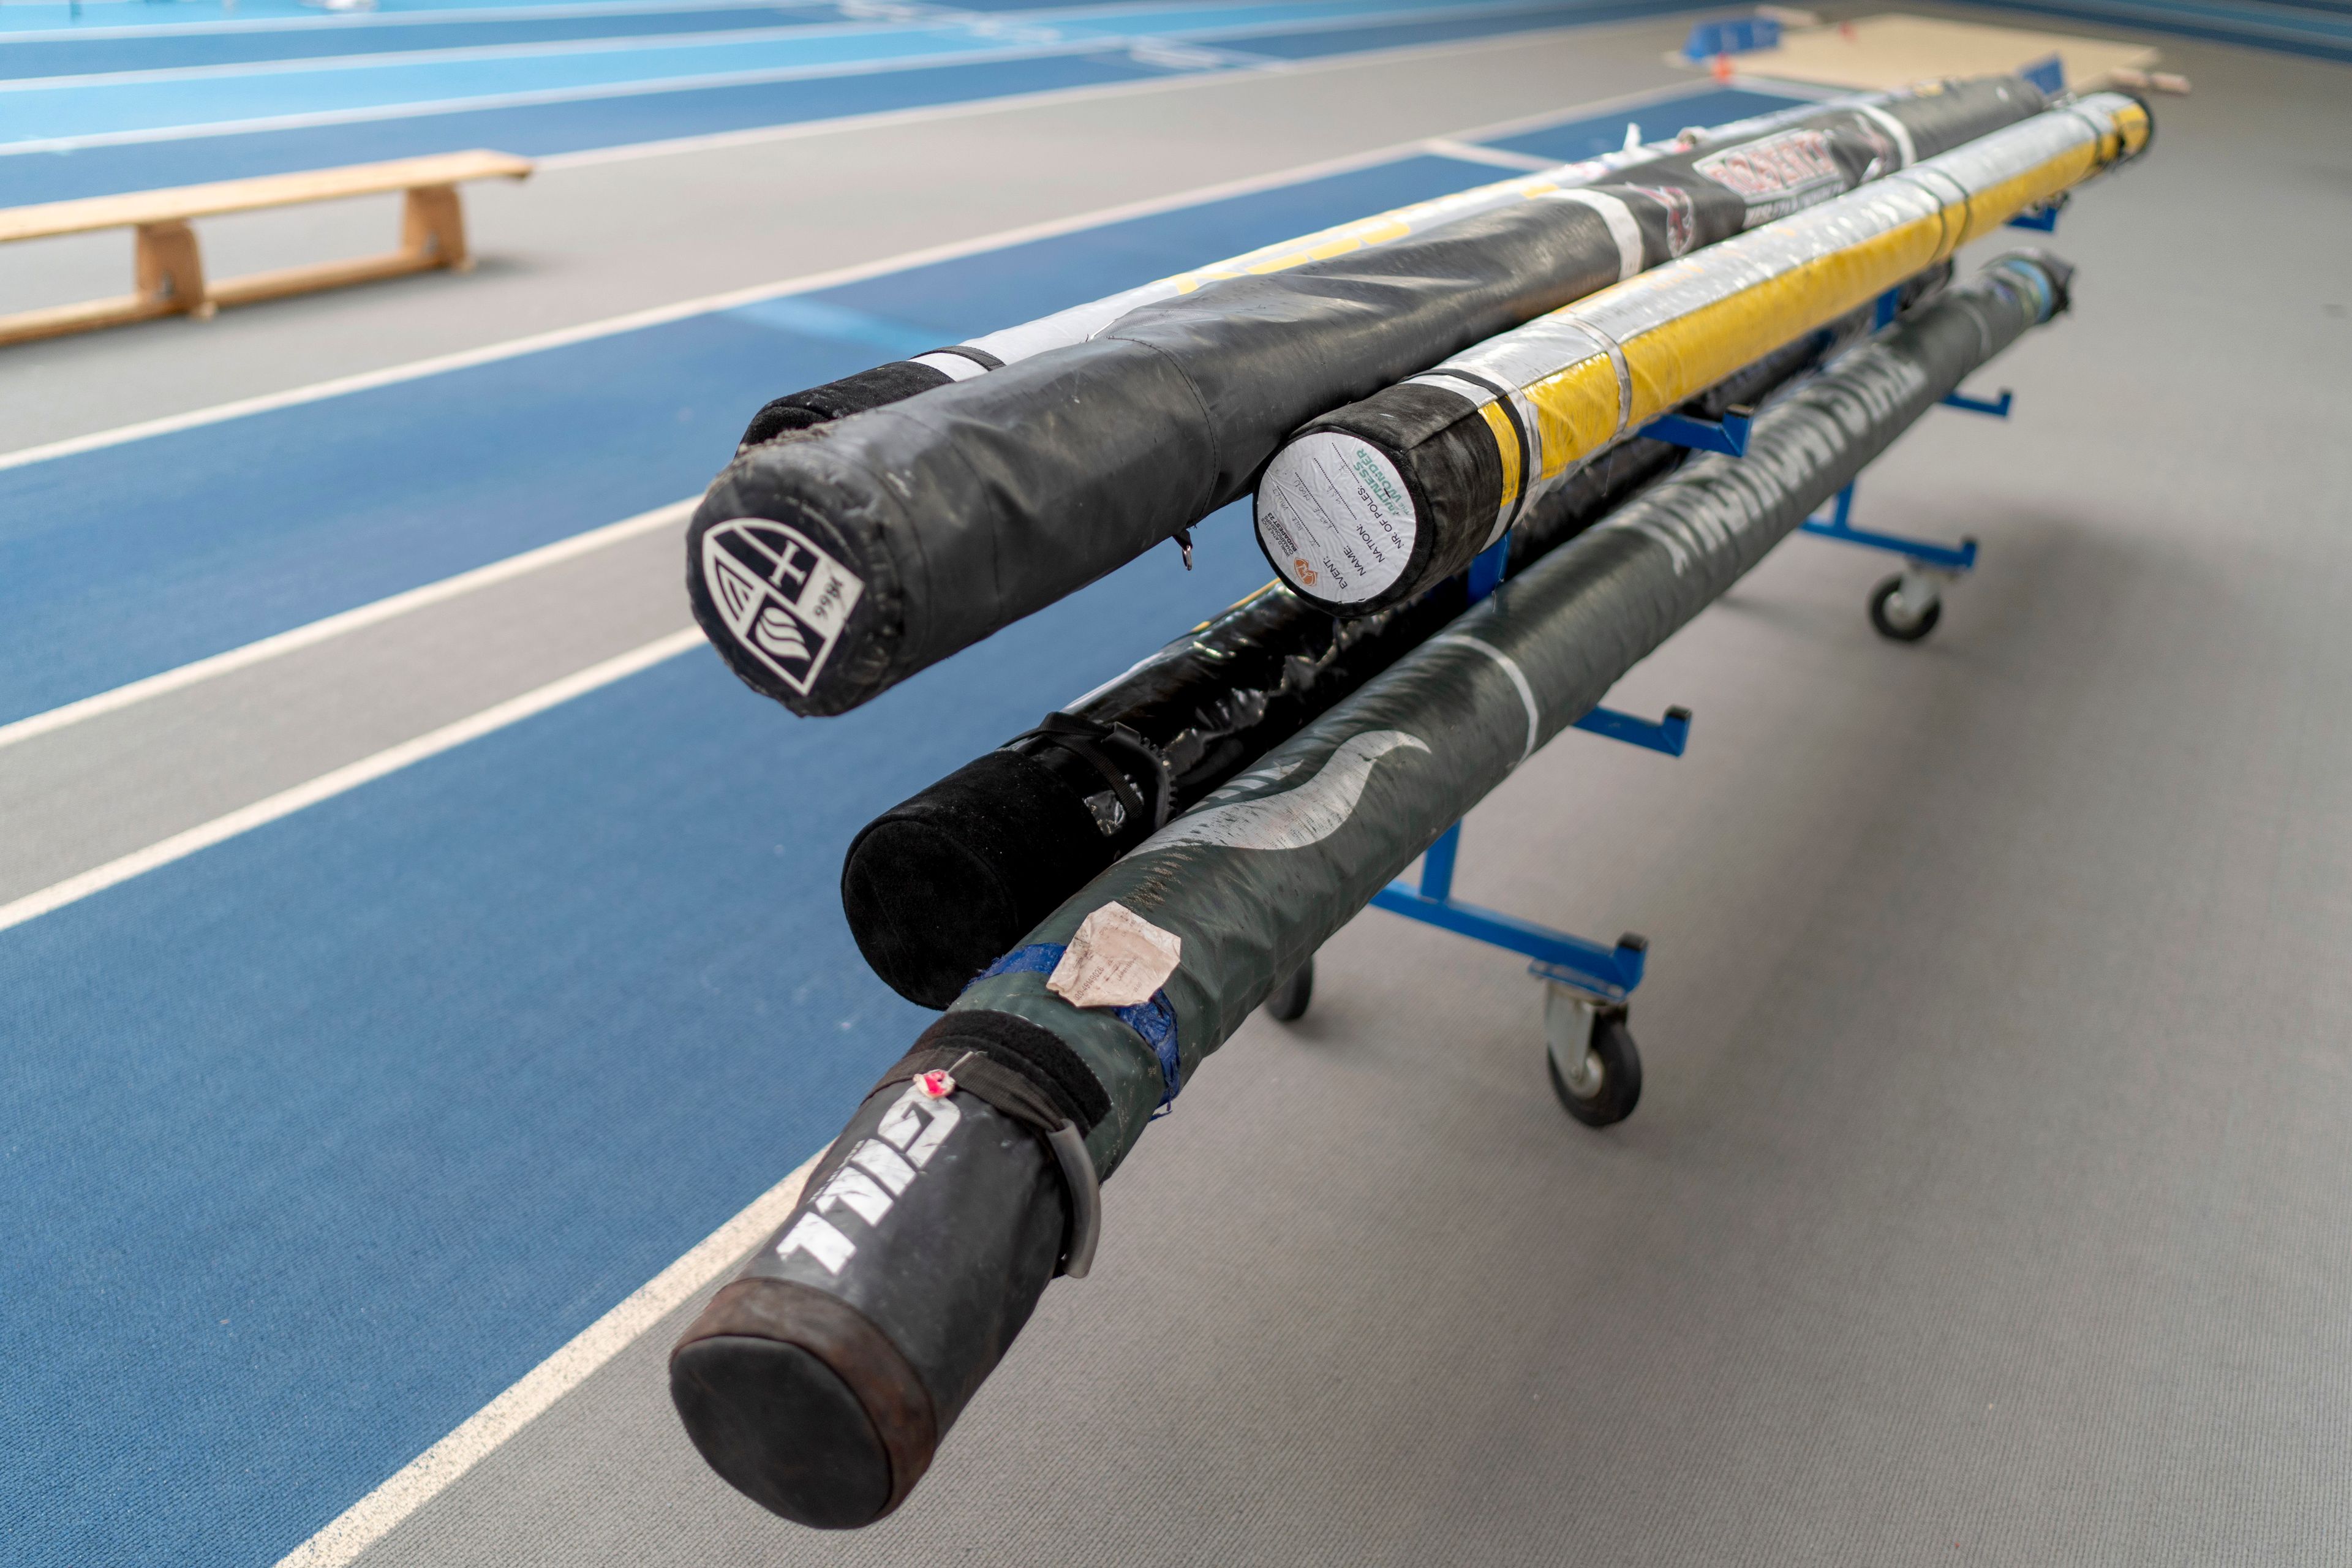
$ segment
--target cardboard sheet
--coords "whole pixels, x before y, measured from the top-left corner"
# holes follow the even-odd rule
[[[1785,32],[1778,47],[1733,57],[1738,74],[1856,89],[1895,89],[1934,78],[2013,72],[2056,54],[2061,59],[2068,89],[2082,91],[2106,85],[2116,69],[2146,70],[2159,59],[2156,48],[2116,40],[1990,26],[1895,13],[1858,19],[1846,25]]]

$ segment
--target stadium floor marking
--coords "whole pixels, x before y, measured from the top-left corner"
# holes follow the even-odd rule
[[[341,767],[0,906],[1,932],[104,890],[609,685],[702,645],[706,639],[698,626],[690,626]]]
[[[360,55],[241,66],[204,67],[0,82],[0,112],[20,100],[40,103],[47,124],[76,111],[85,122],[54,134],[10,136],[0,152],[14,154],[351,123],[855,75],[885,74],[927,67],[1158,48],[1162,69],[1246,68],[1258,63],[1200,53],[1200,46],[1266,35],[1349,31],[1370,26],[1437,25],[1560,11],[1562,0],[1307,0],[1294,16],[1275,7],[1227,3],[1186,16],[1158,4],[1108,7],[1099,14],[1054,10],[1021,24],[961,14],[880,26],[869,21],[783,27],[763,34],[684,35],[673,39],[592,40],[430,52],[420,56]],[[317,95],[341,78],[362,83],[370,100],[316,105]],[[138,123],[107,125],[104,105],[119,99]],[[756,66],[735,63],[747,50],[784,56]],[[281,100],[274,112],[261,101],[238,113],[230,107],[273,93]],[[173,87],[184,108],[157,96]],[[501,73],[512,82],[501,91],[493,79]]]
[[[11,140],[0,144],[0,156],[68,153],[79,150],[435,117],[460,112],[604,101],[696,90],[895,73],[953,65],[983,65],[1118,50],[1119,41],[1089,39],[1055,46],[949,50],[709,74],[685,74],[618,82],[367,105]]]
[[[567,561],[667,525],[682,525],[700,498],[690,497],[596,529],[332,616],[7,724],[0,724],[0,749],[316,645],[370,626]]]
[[[541,170],[557,170],[831,134],[847,130],[910,124],[964,115],[1014,110],[1041,104],[1192,89],[1208,79],[1235,74],[1200,72],[1121,82],[1046,89],[1007,97],[919,106],[831,119],[741,129],[541,155],[536,161]],[[1430,58],[1492,46],[1495,38],[1484,37],[1378,49],[1308,60],[1270,61],[1254,69],[1268,74],[1349,68],[1405,54]],[[1472,135],[1508,135],[1584,116],[1582,111],[1550,110],[1510,122],[1409,144],[1444,156],[1463,156],[1452,149]],[[1696,81],[1639,90],[1599,102],[1591,112],[1600,113],[1710,89],[1718,84]],[[1735,76],[1727,86],[1794,97],[1814,96],[1821,89]],[[1542,34],[1569,32],[1570,27],[1539,29]]]
[[[233,484],[239,504],[195,536],[166,531],[124,556],[117,588],[132,590],[140,626],[185,628],[169,635],[106,642],[104,656],[70,653],[55,664],[41,659],[37,651],[60,634],[87,652],[73,616],[54,608],[50,587],[66,595],[99,590],[71,561],[69,541],[78,528],[107,526],[108,513],[73,506],[78,481],[107,489],[110,476],[138,472],[114,468],[107,452],[77,458],[67,471],[31,469],[14,486],[26,505],[63,504],[53,528],[36,525],[38,511],[24,519],[25,542],[32,551],[16,594],[27,614],[9,641],[18,657],[0,720],[22,722],[96,698],[374,604],[609,524],[615,514],[655,509],[698,488],[719,453],[731,448],[739,426],[723,420],[714,428],[707,420],[698,442],[655,441],[638,455],[648,471],[670,475],[657,483],[565,488],[562,471],[536,476],[546,481],[516,493],[517,507],[490,508],[478,521],[496,524],[491,534],[412,528],[378,504],[371,515],[370,544],[392,552],[367,554],[368,570],[341,573],[313,555],[331,542],[320,530],[314,489],[275,483]],[[834,346],[812,356],[794,350],[793,384],[820,383],[872,363],[966,335],[974,325],[1023,318],[1037,304],[1064,303],[1016,289],[1013,295],[965,311],[916,312],[917,326],[891,320],[896,334],[861,335],[793,319],[772,321],[769,314],[822,296],[779,297],[670,328],[556,351],[568,355],[620,356],[621,363],[677,363],[677,353],[713,353],[710,368],[747,404],[768,398],[776,389],[749,362],[750,344],[737,342],[731,323],[740,320],[786,331],[796,342],[827,340]],[[1460,160],[1408,155],[1359,174],[1280,183],[1274,193],[1237,198],[1258,208],[1260,234],[1233,233],[1209,251],[1188,251],[1185,260],[1246,247],[1268,232],[1286,233],[1471,184]],[[228,456],[242,449],[236,436],[217,437],[210,429],[165,437],[177,443],[204,442],[224,480],[236,474],[268,473],[275,466],[266,455],[307,430],[323,440],[336,425],[332,413],[311,406],[289,411],[309,424],[289,426],[287,413],[272,414],[253,439],[265,449],[241,467]],[[1523,138],[1521,150],[1559,158],[1615,145],[1623,109]],[[478,399],[499,387],[526,394],[537,372],[526,359],[510,371],[499,363],[464,373],[465,395]],[[910,273],[898,270],[877,281],[844,286],[874,297],[851,300],[851,310],[817,306],[821,317],[893,313],[887,301]],[[1326,199],[1309,222],[1293,209],[1293,193],[1369,178],[1373,182],[1338,208]],[[414,383],[366,395],[369,407],[399,424],[418,402]],[[1096,242],[1080,236],[996,251],[979,267],[1003,274],[1005,258],[1058,254],[1055,247],[1075,243],[1083,253]],[[409,431],[412,439],[457,439],[477,460],[488,461],[491,447],[476,448],[474,425],[460,417],[457,435],[432,425]],[[267,585],[266,607],[254,613],[211,616],[204,605],[236,602],[247,580]],[[285,535],[303,570],[274,571],[271,557],[247,540]],[[115,502],[134,516],[152,511],[143,500],[152,485],[131,484]],[[385,454],[363,441],[343,456],[372,472]],[[1134,277],[1096,269],[1087,294],[1127,285]],[[932,297],[943,278],[974,263],[963,258],[930,268]],[[1180,227],[1202,210],[1223,203],[1182,205],[1172,219]],[[1385,171],[1416,165],[1419,171],[1400,188]],[[541,526],[508,526],[504,520],[529,514],[546,519]],[[499,468],[494,460],[480,477],[495,488]],[[1279,229],[1265,230],[1265,219],[1292,214]],[[187,585],[211,578],[212,591],[197,595]],[[573,411],[593,422],[601,404]],[[487,416],[511,400],[507,397],[478,410]],[[1171,220],[1166,216],[1136,221],[1165,227]],[[37,727],[48,730],[68,721],[62,714]],[[310,477],[331,489],[331,475],[323,469]],[[1674,102],[1678,112],[1696,100],[1686,96]],[[1746,112],[1747,103],[1714,107]],[[138,695],[127,693],[104,705],[113,706]],[[129,613],[118,596],[115,609]]]
[[[1548,111],[1438,138],[1422,139],[1071,215],[766,284],[755,285],[428,358],[1,453],[0,471],[621,333],[789,295],[808,292],[1130,219],[1180,211],[1185,207],[1372,167],[1421,151],[1449,157],[1436,143],[1517,134],[1561,122],[1685,96],[1701,88],[1679,83],[1637,92],[1577,110]],[[1010,100],[992,100],[783,127],[553,156],[541,161],[542,167],[575,166],[623,156],[647,156],[694,151],[713,141],[785,139],[866,127],[876,122],[917,121],[1022,107]],[[1155,88],[1183,83],[1171,80],[1140,84]],[[1121,85],[1089,91],[1126,91]]]
[[[276,1568],[346,1568],[349,1563],[486,1458],[759,1244],[791,1212],[810,1173],[830,1147],[829,1143],[658,1275],[631,1294],[480,1410],[279,1561]]]
[[[490,144],[539,157],[607,145],[720,134],[795,122],[845,122],[898,110],[1094,91],[1220,79],[1243,73],[1228,59],[1220,69],[1178,68],[1221,62],[1161,58],[1155,50],[1099,49],[833,75],[791,81],[730,86],[700,84],[606,99],[487,109],[465,104],[439,113],[312,126],[220,132],[202,128],[62,153],[38,170],[20,165],[30,200],[106,195],[233,174],[252,174]],[[1269,72],[1401,58],[1444,58],[1444,50],[1491,47],[1503,35],[1539,40],[1583,27],[1633,22],[1687,8],[1692,0],[1591,0],[1571,13],[1466,16],[1407,25],[1351,26],[1252,39],[1252,53],[1266,60],[1251,68]]]
[[[1564,115],[1545,115],[1544,120],[1548,120],[1548,122],[1559,122],[1559,120],[1567,120],[1567,118],[1573,118],[1573,113],[1564,113]],[[1256,578],[1256,576],[1263,576],[1263,569],[1256,563],[1256,560],[1251,560],[1251,578]],[[746,1186],[742,1190],[750,1190],[752,1186],[752,1183],[746,1183]],[[985,736],[985,741],[992,741],[996,736]],[[375,1474],[384,1474],[380,1469]],[[1590,114],[1590,108],[1584,112]],[[800,1145],[800,1147],[809,1147],[809,1145]],[[652,1269],[646,1269],[646,1272],[652,1272]],[[491,1384],[491,1387],[497,1387],[497,1384]],[[1606,110],[1601,110],[1601,113],[1606,113]],[[687,1237],[687,1239],[691,1239],[691,1237]],[[331,1561],[331,1559],[327,1559],[327,1561]],[[836,1122],[834,1126],[837,1126]]]
[[[1423,150],[1437,154],[1502,168],[1533,173],[1557,167],[1557,163],[1532,155],[1478,146],[1448,138],[1435,138],[1423,144]]]
[[[516,542],[517,555],[472,561],[454,560],[404,581],[374,579],[359,594],[314,599],[309,612],[271,625],[269,616],[238,628],[244,635],[181,644],[174,658],[120,663],[98,681],[53,684],[47,704],[16,705],[12,722],[0,723],[0,747],[42,735],[297,649],[546,565],[550,566],[625,535],[662,525],[664,508],[684,504],[666,501],[616,525],[594,515],[601,509],[591,503],[567,523],[582,533]],[[874,359],[889,358],[952,337],[952,332],[900,326],[905,341],[873,339]],[[789,284],[764,287],[757,292],[772,296],[744,306],[733,304],[734,295],[718,300],[731,311],[773,326],[760,311],[797,303],[793,293],[772,295],[772,289],[796,288]],[[1255,178],[1251,183],[1271,183],[1277,190],[1299,188],[1330,174],[1327,164]],[[1528,123],[1558,126],[1562,111],[1554,110],[1468,134],[1506,134]],[[133,435],[153,433],[142,426],[82,438],[69,447],[104,446]],[[1205,193],[1202,199],[1175,198],[1180,212],[1213,205],[1225,193],[1221,189]],[[379,372],[379,380],[442,368],[443,361]],[[53,447],[17,454],[0,467],[67,454]],[[1587,131],[1594,119],[1613,124],[1614,115],[1606,110],[1580,118],[1571,111],[1568,122]],[[920,255],[868,264],[887,276],[903,264],[920,264]],[[249,410],[232,405],[184,416],[196,422]],[[292,400],[339,389],[335,383],[288,394]],[[1363,156],[1376,166],[1391,160],[1377,152]],[[1670,94],[1667,100],[1679,106],[1691,101],[1686,94]],[[1121,213],[1094,215],[1114,227]],[[1415,143],[1395,150],[1406,161],[1414,155]],[[1616,113],[1644,113],[1638,104],[1629,110],[1622,100]],[[798,288],[827,282],[829,279],[801,279]],[[1083,216],[1074,221],[1083,231],[1095,218]],[[814,376],[818,381],[841,371],[837,366]],[[269,505],[303,504],[283,497]],[[818,337],[842,337],[819,327]],[[641,508],[658,496],[639,500]],[[1548,154],[1569,150],[1547,147]]]
[[[87,19],[80,26],[16,28],[5,26],[5,12],[0,12],[0,33],[13,42],[47,42],[215,37],[276,33],[368,32],[415,25],[457,26],[616,16],[656,16],[736,10],[819,10],[834,8],[835,0],[623,0],[613,4],[567,4],[390,12],[324,13],[314,10],[303,15],[221,16],[194,21],[113,23]],[[84,0],[85,6],[102,3],[131,4],[132,0]]]
[[[302,4],[273,12],[266,2],[243,14],[221,13],[194,20],[115,22],[108,16],[109,6],[119,6],[125,15],[148,12],[150,0],[79,0],[80,20],[67,26],[45,26],[28,16],[20,27],[7,12],[71,11],[55,4],[17,3],[0,10],[0,29],[14,39],[35,40],[157,37],[299,29],[368,29],[408,24],[527,20],[539,18],[653,14],[681,10],[789,7],[828,5],[832,0],[571,0],[544,5],[492,3],[480,5],[425,5],[414,10],[326,13]]]

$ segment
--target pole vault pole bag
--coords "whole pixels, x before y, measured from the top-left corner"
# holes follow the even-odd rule
[[[934,1024],[850,1121],[783,1230],[695,1321],[672,1353],[672,1394],[696,1446],[730,1483],[789,1519],[836,1529],[871,1522],[905,1500],[950,1427],[1031,1312],[1060,1258],[1076,1274],[1098,1224],[1097,1172],[1108,1172],[1274,984],[1544,742],[1596,703],[1624,673],[1714,601],[1964,377],[2066,302],[2064,264],[2030,253],[2008,258],[1821,375],[1760,419],[1747,459],[1702,458],[1607,525],[1549,557],[1294,739],[1276,753],[1285,772],[1185,817],[1078,892]],[[1080,1008],[1050,991],[1049,974],[1081,923],[1114,903],[1181,941],[1183,960],[1145,1008]],[[1337,818],[1303,844],[1284,837],[1302,809]]]
[[[1255,514],[1260,548],[1293,591],[1339,615],[1366,614],[1408,598],[1467,564],[1551,484],[1780,339],[1791,339],[1857,307],[2001,221],[2132,159],[2147,121],[2144,107],[2120,95],[2096,94],[1979,139],[1884,181],[1874,182],[1527,324],[1300,427],[1263,472]]]
[[[944,1009],[970,981],[1097,873],[1454,619],[1468,604],[1466,577],[1457,575],[1416,598],[1369,616],[1342,621],[1272,584],[1183,636],[1118,678],[871,820],[849,844],[840,882],[845,918],[863,956],[884,983],[919,1005]],[[1516,573],[1676,469],[1686,449],[1639,438],[1620,446],[1547,494],[1511,536],[1510,571]],[[1759,403],[1870,332],[1874,312],[1864,309],[1779,351],[1722,383],[1684,411],[1705,419]],[[1934,293],[1950,275],[1947,264],[1905,285],[1898,311]]]
[[[804,715],[836,714],[1101,577],[1254,489],[1259,470],[1291,431],[1504,331],[1790,209],[1825,201],[1940,148],[2025,118],[2042,101],[2030,83],[1996,77],[1864,109],[1824,109],[1814,122],[1720,150],[1676,153],[1620,170],[1616,180],[1483,213],[1389,244],[1260,276],[1232,279],[1130,311],[1095,338],[750,447],[715,481],[688,530],[687,583],[695,615],[727,663],[747,684]]]
[[[1460,216],[1544,195],[1524,179],[1503,181],[1301,236],[989,334],[772,399],[754,414],[737,450],[906,398],[1056,348],[1085,341],[1137,309],[1234,275],[1284,269],[1317,254],[1381,244]],[[1873,118],[1889,135],[1913,144],[1937,147],[1975,133],[1975,104],[1932,81],[1904,92],[1861,94],[1824,105],[1797,106],[1712,127],[1687,128],[1669,143],[1653,143],[1538,173],[1536,180],[1558,179],[1564,185],[1589,185],[1677,152],[1727,154],[1735,146],[1770,145],[1780,132],[1816,126],[1823,116],[1847,112]],[[1750,172],[1736,163],[1726,166],[1742,176]]]
[[[1071,1049],[1048,1032],[1012,1015],[972,1011],[938,1021],[876,1086],[811,1175],[793,1216],[685,1331],[669,1357],[672,1400],[695,1447],[721,1479],[773,1513],[816,1529],[851,1529],[873,1522],[903,1503],[979,1384],[998,1363],[1055,1273],[1085,1274],[1099,1231],[1099,1183],[1083,1139],[1109,1111],[1108,1097]]]
[[[1168,772],[1156,751],[1131,729],[1057,712],[998,750],[984,754],[868,823],[851,842],[844,862],[840,894],[848,923],[869,966],[902,994],[926,1006],[944,1008],[981,969],[1016,944],[1022,933],[1117,856],[1152,832],[1171,815]],[[973,944],[1004,936],[982,952]]]

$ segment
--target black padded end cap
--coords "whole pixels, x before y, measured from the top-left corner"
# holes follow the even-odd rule
[[[1115,846],[1098,831],[1082,798],[1046,767],[1017,752],[1001,751],[985,754],[871,822],[852,841],[843,868],[842,895],[845,917],[859,950],[877,976],[907,999],[934,1009],[945,1009],[977,973],[1002,956],[1111,859]]]
[[[806,476],[795,467],[786,441],[738,458],[713,484],[686,530],[684,567],[689,608],[724,664],[751,689],[804,717],[829,716],[856,708],[889,684],[877,679],[898,634],[898,603],[886,547],[827,516],[801,491]],[[844,595],[854,596],[845,618],[836,608]]]
[[[838,1375],[802,1347],[747,1334],[723,1334],[680,1345],[670,1362],[672,1400],[693,1443],[714,1471],[736,1489],[772,1512],[811,1528],[842,1530],[862,1527],[883,1516],[894,1503],[890,1458],[866,1413]]]
[[[738,452],[793,432],[809,429],[948,384],[950,378],[942,370],[900,360],[845,378],[772,399],[755,414],[740,442]]]

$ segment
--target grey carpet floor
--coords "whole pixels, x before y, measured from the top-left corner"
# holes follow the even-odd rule
[[[2008,424],[1939,412],[1865,479],[1860,516],[1874,526],[1984,539],[1985,558],[1927,645],[1883,645],[1860,613],[1881,561],[1796,540],[1624,683],[1620,706],[1696,709],[1695,745],[1679,763],[1572,735],[1540,755],[1469,819],[1464,895],[1601,936],[1636,927],[1654,938],[1652,977],[1633,1009],[1650,1079],[1636,1117],[1599,1135],[1568,1122],[1543,1081],[1538,988],[1510,958],[1370,912],[1326,949],[1317,1008],[1297,1026],[1255,1022],[1212,1063],[1108,1191],[1108,1237],[1094,1279],[1058,1284],[903,1513],[856,1537],[817,1535],[764,1517],[702,1472],[665,1407],[660,1360],[690,1308],[636,1344],[374,1551],[367,1568],[492,1563],[2312,1563],[2351,1552],[2352,1327],[2352,563],[2343,379],[2352,368],[2352,98],[2341,69],[2166,41],[2197,95],[2164,103],[2158,156],[2077,203],[2053,244],[2083,266],[2079,312],[1983,377],[2021,394]]]

